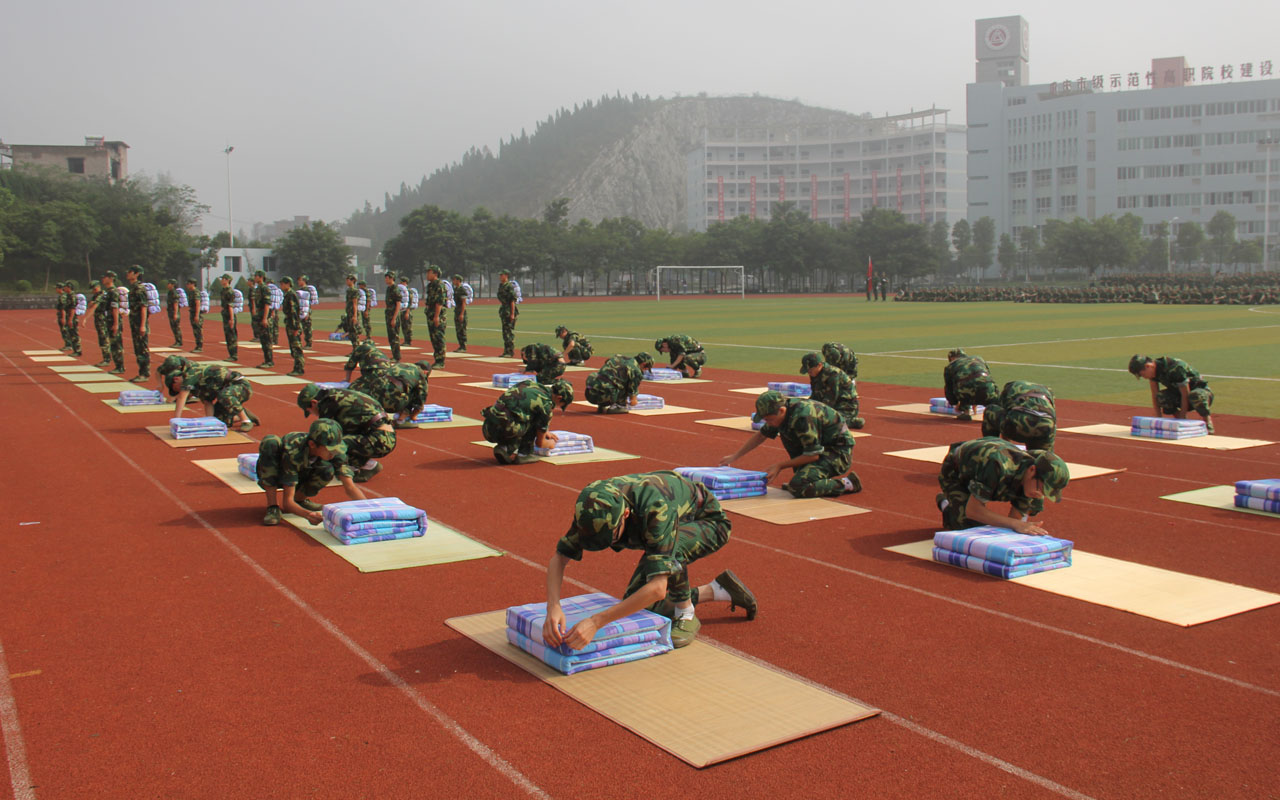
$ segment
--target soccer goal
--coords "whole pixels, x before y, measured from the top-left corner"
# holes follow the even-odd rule
[[[655,267],[656,300],[660,302],[664,287],[664,270],[667,274],[667,294],[695,293],[700,294],[709,292],[727,294],[737,294],[745,300],[745,271],[743,266],[679,266],[664,265]],[[713,273],[719,273],[718,277],[713,277]]]

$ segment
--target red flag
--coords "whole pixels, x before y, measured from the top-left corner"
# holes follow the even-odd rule
[[[868,258],[867,277],[867,281],[870,282],[873,277],[873,269],[872,260],[870,256]]]

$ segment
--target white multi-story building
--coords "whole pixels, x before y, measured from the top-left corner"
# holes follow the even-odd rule
[[[798,128],[703,130],[703,145],[687,154],[687,221],[689,229],[705,231],[709,225],[741,216],[768,221],[774,203],[786,202],[807,213],[813,220],[836,226],[874,206],[898,210],[913,222],[955,221],[965,216],[965,127],[947,123],[947,110],[932,109],[895,116],[858,120],[847,125]]]
[[[1019,17],[977,20],[977,81],[967,86],[968,146],[968,219],[991,216],[999,233],[1017,235],[1048,220],[1133,213],[1142,218],[1148,236],[1162,223],[1196,222],[1204,226],[1221,209],[1235,215],[1240,238],[1260,237],[1267,228],[1268,209],[1274,245],[1280,185],[1267,197],[1274,152],[1280,140],[1280,80],[1273,79],[1271,60],[1193,68],[1182,58],[1154,59],[1149,71],[1090,76],[1061,82],[1029,85],[1026,22]]]

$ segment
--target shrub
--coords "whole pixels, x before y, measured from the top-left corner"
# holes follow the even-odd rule
[[[32,291],[32,285],[30,281],[25,279],[16,280],[15,287],[16,291],[26,293]]]

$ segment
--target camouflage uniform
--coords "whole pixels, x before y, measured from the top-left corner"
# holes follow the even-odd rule
[[[580,365],[588,360],[593,354],[593,349],[588,339],[573,331],[564,329],[564,333],[560,336],[562,347],[567,345],[570,340],[574,341],[574,346],[567,354],[568,364],[575,365]]]
[[[192,330],[196,351],[203,351],[203,317],[204,313],[201,309],[200,290],[184,288],[188,298],[189,320]]]
[[[264,367],[273,365],[274,354],[272,341],[270,333],[270,294],[265,282],[254,285],[250,293],[253,299],[254,309],[252,313],[252,327],[255,338],[259,341],[262,350]]]
[[[57,295],[55,301],[55,308],[58,328],[63,342],[63,349],[70,349],[70,344],[68,336],[67,323],[68,300],[71,296],[63,291],[63,285],[60,281],[56,286]]]
[[[758,433],[768,439],[779,438],[790,458],[806,455],[819,455],[819,460],[795,469],[791,480],[783,487],[797,497],[839,496],[845,493],[844,483],[839,479],[850,471],[854,440],[841,416],[831,407],[819,402],[802,398],[784,398],[787,413],[780,428],[765,423]],[[851,479],[857,483],[856,474],[851,473]]]
[[[650,608],[669,617],[675,606],[697,600],[697,593],[690,584],[687,571],[688,565],[721,549],[730,539],[731,522],[712,493],[699,483],[694,483],[669,470],[628,475],[592,482],[579,494],[574,524],[556,544],[557,553],[579,562],[584,552],[611,549],[616,552],[638,549],[642,554],[623,595],[628,598],[657,576],[668,576],[666,598]],[[624,507],[629,511],[617,540],[603,518],[592,518],[594,530],[584,530],[576,521],[585,518],[581,508],[603,493],[605,504],[614,504],[619,494]]]
[[[366,286],[360,290],[365,294],[366,301],[364,310],[360,312],[361,323],[363,328],[363,333],[366,338],[372,338],[371,313],[371,309],[376,298],[376,291]]]
[[[267,333],[273,348],[279,346],[279,334],[280,326],[279,321],[280,313],[280,309],[274,308],[270,300],[271,294],[270,288],[275,284],[271,284],[267,286],[268,292]],[[283,294],[278,285],[274,287]]]
[[[853,380],[844,372],[828,363],[824,363],[818,375],[810,377],[811,389],[811,399],[825,404],[836,410],[850,429],[862,429],[866,421],[859,416],[859,401]]]
[[[1033,517],[1043,511],[1043,500],[1029,498],[1023,493],[1022,482],[1027,470],[1034,465],[1036,454],[1023,451],[1010,442],[995,437],[986,437],[952,444],[942,464],[938,482],[948,504],[942,515],[944,527],[949,530],[959,530],[975,525],[965,517],[965,510],[971,495],[984,503],[1009,502],[1017,512]]]
[[[252,396],[252,387],[241,374],[220,365],[202,366],[193,364],[183,372],[182,388],[203,402],[213,404],[213,416],[229,426],[234,423],[244,409],[244,405]]]
[[[146,290],[140,278],[129,286],[129,319],[131,338],[140,376],[150,377],[149,324],[149,314],[145,322],[142,315],[148,310],[149,303]]]
[[[377,359],[367,366],[361,364],[362,376],[348,386],[351,390],[362,392],[374,398],[387,413],[398,416],[409,413],[413,416],[425,405],[429,390],[427,373],[415,365]]]
[[[506,357],[514,357],[515,326],[519,313],[519,309],[516,303],[517,296],[513,284],[509,281],[500,284],[497,290],[497,297],[499,304],[499,313],[502,333],[503,347],[502,355]]]
[[[454,303],[453,316],[455,328],[455,338],[458,345],[457,352],[466,352],[467,338],[467,309],[468,301],[466,291],[461,285],[461,280],[458,286],[454,287]]]
[[[995,382],[990,378],[987,363],[978,356],[960,355],[949,362],[944,369],[944,391],[947,401],[957,409],[958,413],[969,413],[974,405],[986,405],[997,398],[998,390]]]
[[[312,317],[315,312],[316,302],[313,297],[309,305],[308,315],[302,319],[302,329],[304,340],[304,346],[310,348],[313,344]],[[310,288],[309,284],[303,285],[301,278],[295,291],[303,291],[310,294]]]
[[[124,368],[123,341],[123,327],[127,313],[123,315],[118,314],[122,307],[120,296],[120,287],[114,285],[109,291],[108,314],[106,319],[109,339],[109,353],[115,371],[123,372]]]
[[[447,301],[446,291],[438,277],[429,281],[426,287],[424,299],[424,310],[427,322],[429,335],[433,352],[433,366],[439,367],[445,364],[447,321],[446,311]],[[438,318],[438,323],[434,321]]]
[[[341,322],[341,327],[354,347],[361,337],[360,333],[361,329],[358,314],[358,299],[361,291],[355,286],[349,286],[346,290],[344,312]]]
[[[535,373],[537,377],[537,381],[547,385],[565,373],[564,365],[560,360],[560,354],[548,345],[539,343],[524,346],[521,351],[521,357],[524,362],[525,371]]]
[[[358,367],[361,372],[362,376],[372,371],[379,363],[388,361],[386,357],[374,342],[367,340],[354,347],[343,368],[348,374]]]
[[[234,290],[229,286],[222,289],[220,295],[221,313],[225,340],[230,360],[238,360],[238,337],[236,316],[232,310],[235,303]]]
[[[347,446],[349,462],[359,470],[367,461],[388,455],[394,450],[396,443],[396,434],[386,413],[374,398],[353,389],[322,389],[317,397],[319,417],[336,420],[343,428],[343,440]]]
[[[328,461],[310,456],[308,432],[289,432],[283,436],[271,435],[265,436],[259,445],[257,466],[258,486],[264,489],[296,486],[297,496],[307,498],[314,497],[337,476],[351,477],[354,473],[345,456],[337,456]]]
[[[825,362],[842,371],[852,379],[856,379],[858,375],[858,360],[856,354],[843,344],[832,342],[822,345],[821,351]]]
[[[284,316],[286,335],[293,363],[293,369],[290,374],[302,375],[305,371],[305,360],[302,344],[302,326],[301,311],[298,297],[294,289],[290,286],[284,290],[281,310]]]
[[[982,422],[982,433],[984,437],[1002,437],[1008,440],[1025,444],[1029,449],[1044,450],[1053,450],[1056,430],[1056,416],[1053,392],[1048,387],[1016,379],[1005,384],[998,400],[992,401],[986,406]]]
[[[411,345],[413,325],[412,312],[416,309],[416,305],[412,303],[411,290],[407,283],[403,282],[399,284],[403,292],[402,303],[399,322],[399,328],[404,345]]]
[[[674,365],[678,357],[683,354],[684,357],[679,368],[687,377],[696,377],[706,362],[706,356],[700,343],[691,337],[681,334],[666,336],[664,340],[668,348],[670,363]]]
[[[386,286],[384,294],[384,316],[387,332],[387,336],[393,359],[398,362],[401,358],[399,331],[401,313],[407,303],[407,298],[402,299],[400,295],[400,286],[393,280],[392,284]]]
[[[528,381],[506,390],[494,404],[482,410],[483,421],[482,431],[485,440],[495,444],[495,454],[507,456],[531,454],[537,435],[548,430],[554,406],[550,388],[536,382]]]
[[[644,373],[634,358],[622,355],[615,355],[607,360],[597,372],[587,376],[585,383],[585,398],[602,410],[610,406],[624,406],[629,403],[631,397],[638,393]]]
[[[74,289],[69,287],[68,297],[69,301],[66,317],[67,338],[68,346],[73,350],[73,356],[82,356],[82,344],[79,329],[80,321],[75,312],[78,303]]]
[[[183,341],[181,327],[181,313],[179,309],[178,292],[182,290],[174,288],[168,288],[166,296],[166,311],[169,324],[172,333],[174,337],[174,347],[183,347]]]
[[[93,322],[102,356],[101,365],[106,365],[110,360],[110,351],[109,318],[110,310],[109,299],[106,292],[100,286],[95,288],[96,293],[90,298],[90,302],[93,306]]]
[[[1181,412],[1182,402],[1180,386],[1187,383],[1189,390],[1189,407],[1203,417],[1208,417],[1211,413],[1211,407],[1215,396],[1197,370],[1181,359],[1166,356],[1151,359],[1156,365],[1154,381],[1162,386],[1157,396],[1163,414],[1176,414]]]

